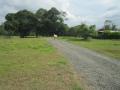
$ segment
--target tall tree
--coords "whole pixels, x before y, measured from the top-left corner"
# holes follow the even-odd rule
[[[40,35],[44,35],[45,34],[45,30],[44,29],[45,25],[44,25],[43,21],[45,17],[44,15],[47,13],[47,10],[42,8],[38,10],[37,10],[36,14],[35,14],[38,20],[38,23],[37,24],[35,34],[36,32],[36,37],[38,37]]]
[[[49,9],[47,13],[45,13],[43,22],[46,28],[44,29],[46,29],[46,33],[49,35],[53,35],[54,33],[59,34],[59,28],[61,23],[63,23],[63,14],[55,8],[51,8],[50,11]]]
[[[15,16],[17,16],[15,18],[18,22],[19,24],[18,29],[18,33],[19,33],[21,38],[23,38],[28,35],[29,35],[31,31],[35,29],[37,23],[37,19],[35,15],[31,12],[26,10],[22,10],[22,11],[17,12]]]
[[[16,12],[18,13],[8,14],[6,16],[5,28],[9,33],[9,35],[15,34],[20,35],[21,38],[25,38],[24,37],[29,35],[32,31],[32,35],[34,32],[38,38],[39,35],[47,35],[49,36],[55,34],[53,33],[59,34],[60,34],[60,35],[64,33],[65,27],[64,29],[65,25],[64,22],[65,12],[61,12],[55,8],[51,8],[51,9],[47,11],[46,9],[39,9],[35,14],[27,10],[23,10]]]
[[[9,36],[13,35],[14,33],[17,29],[17,21],[15,19],[15,14],[11,13],[8,13],[5,18],[6,18],[6,23],[5,21],[4,25],[6,32],[6,34]]]

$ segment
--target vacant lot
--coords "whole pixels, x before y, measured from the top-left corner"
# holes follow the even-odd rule
[[[81,90],[75,74],[66,60],[50,45],[47,43],[45,39],[41,38],[36,39],[34,38],[27,39],[14,38],[10,39],[6,39],[0,38],[0,90]]]
[[[88,48],[101,53],[115,58],[118,59],[120,59],[120,40],[95,40],[95,39],[88,41],[81,40],[80,38],[70,37],[61,37],[59,38],[70,42],[81,46],[84,47]]]

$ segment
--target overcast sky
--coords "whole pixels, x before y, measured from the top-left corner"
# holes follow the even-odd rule
[[[68,20],[64,22],[66,23],[70,26],[72,26],[80,24],[82,22],[84,22],[90,24],[95,24],[99,27],[102,26],[105,19],[109,19],[113,21],[116,24],[120,25],[120,0],[0,0],[0,24],[2,21],[3,23],[5,19],[4,18],[7,13],[11,13],[19,11],[17,10],[27,9],[35,12],[37,9],[41,8],[50,9],[51,7],[55,7],[60,10],[64,11],[68,14],[67,15]]]

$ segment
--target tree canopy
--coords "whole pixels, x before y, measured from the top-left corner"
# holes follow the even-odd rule
[[[64,28],[65,26],[63,17],[63,13],[58,10],[54,7],[49,10],[43,9],[42,8],[37,11],[35,12],[37,13],[33,13],[27,10],[23,10],[19,11],[16,13],[11,13],[7,14],[5,18],[6,18],[6,22],[4,23],[5,27],[5,29],[8,33],[8,35],[20,35],[21,38],[25,38],[23,37],[30,35],[32,33],[36,35],[37,38],[40,35],[49,36],[54,34],[55,33],[59,35],[63,34],[63,31],[64,33],[66,28]]]

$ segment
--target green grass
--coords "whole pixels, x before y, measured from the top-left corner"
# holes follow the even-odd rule
[[[0,38],[0,90],[81,90],[76,76],[66,59],[55,50],[44,38],[37,38],[39,39],[33,38],[27,38],[23,39],[17,38],[8,39]]]
[[[67,41],[68,41],[72,43],[86,48],[91,49],[102,54],[104,54],[117,59],[120,59],[120,40],[97,40],[93,39],[89,41],[85,41],[80,39],[81,38],[69,37],[61,37],[59,38]]]

